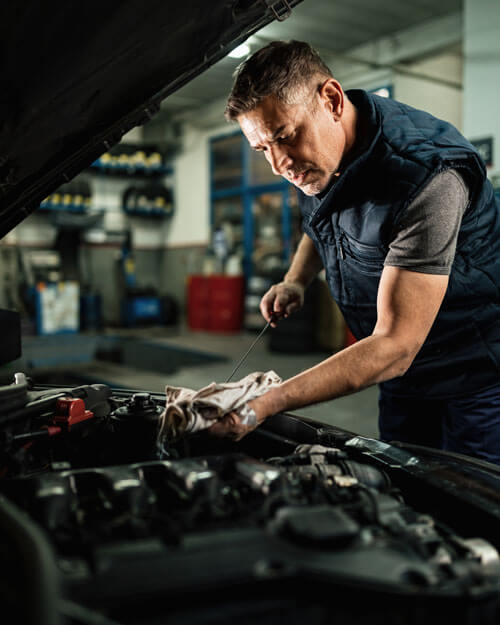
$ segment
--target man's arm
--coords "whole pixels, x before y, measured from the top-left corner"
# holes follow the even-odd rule
[[[301,307],[303,303],[305,289],[314,277],[322,269],[322,261],[310,237],[303,234],[290,267],[282,282],[272,286],[262,299],[260,305],[261,312],[266,321],[270,320],[272,313],[279,317],[288,315]],[[275,327],[275,323],[270,324]]]
[[[371,336],[365,338],[284,382],[248,404],[255,411],[258,426],[269,416],[280,412],[297,409],[312,404],[329,400],[358,391],[366,387],[404,374],[412,362],[424,342],[438,312],[446,291],[449,278],[445,275],[425,274],[397,267],[386,266],[383,271],[379,286],[377,305],[377,323]],[[232,413],[210,428],[214,434],[240,439],[252,429],[241,424],[236,414]]]
[[[311,404],[328,400],[358,391],[366,387],[404,374],[424,342],[438,312],[447,288],[448,276],[418,273],[401,268],[388,266],[384,268],[380,281],[377,303],[378,319],[372,334],[290,379],[249,403],[256,413],[258,424],[274,413],[300,408]]]
[[[391,244],[379,285],[377,304],[377,323],[372,335],[287,381],[274,394],[266,394],[254,409],[264,417],[281,410],[289,410],[344,395],[403,374],[412,362],[423,343],[437,314],[446,290],[456,247],[461,220],[468,204],[469,191],[458,171],[448,170],[435,176],[405,211],[397,233]]]

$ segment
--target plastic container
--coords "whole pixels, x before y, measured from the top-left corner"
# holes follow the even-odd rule
[[[209,320],[208,329],[212,331],[223,332],[236,332],[242,330],[243,320],[244,298],[244,280],[243,276],[231,276],[215,275],[209,277]]]
[[[242,330],[243,320],[244,298],[244,276],[206,275],[191,275],[188,280],[187,294],[188,328],[195,330],[204,330],[216,332],[236,332]]]
[[[195,330],[207,330],[209,323],[209,277],[202,275],[192,275],[188,277],[187,296],[188,328]]]
[[[228,257],[226,264],[226,275],[231,276],[241,276],[243,273],[242,264],[242,260],[240,256],[236,254],[233,254]]]

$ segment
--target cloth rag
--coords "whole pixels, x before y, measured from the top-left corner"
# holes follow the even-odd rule
[[[225,383],[218,383],[214,382],[197,391],[182,387],[166,386],[166,406],[160,420],[159,438],[177,438],[184,434],[198,431],[209,428],[214,422],[230,412],[240,410],[250,401],[260,396],[271,388],[280,384],[282,380],[273,370],[265,372],[255,372],[248,375],[237,382]]]

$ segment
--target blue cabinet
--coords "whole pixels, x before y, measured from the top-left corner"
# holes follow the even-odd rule
[[[224,228],[231,246],[242,254],[244,271],[247,277],[274,269],[279,265],[286,266],[296,245],[300,232],[300,221],[296,193],[292,185],[280,177],[274,175],[263,154],[251,150],[241,131],[214,138],[210,141],[211,219],[212,229]]]

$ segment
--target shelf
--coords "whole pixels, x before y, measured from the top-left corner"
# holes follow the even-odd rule
[[[88,214],[88,208],[84,207],[68,205],[62,205],[64,206],[56,205],[52,205],[49,204],[45,205],[40,205],[37,212],[42,212],[51,213],[58,212],[62,213],[83,214]]]
[[[61,228],[86,229],[95,227],[102,223],[104,215],[104,211],[86,210],[73,210],[66,208],[57,208],[53,209],[41,209],[41,213],[45,215],[53,226]]]
[[[174,211],[173,208],[169,209],[153,209],[149,210],[143,209],[144,210],[136,209],[128,209],[124,208],[123,211],[126,214],[132,216],[148,217],[157,218],[167,218],[172,216]]]
[[[107,177],[128,178],[146,178],[144,179],[156,178],[174,173],[172,167],[162,167],[155,169],[148,170],[140,168],[137,168],[133,170],[127,167],[110,167],[92,166],[88,169],[91,173]]]

